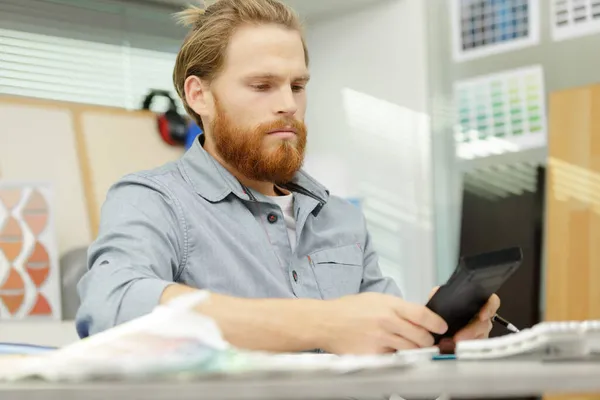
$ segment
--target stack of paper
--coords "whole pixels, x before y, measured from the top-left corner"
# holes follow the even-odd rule
[[[187,298],[166,306],[159,306],[150,314],[53,352],[24,358],[4,369],[0,362],[0,380],[11,381],[33,378],[39,378],[50,381],[85,381],[103,379],[133,380],[140,379],[194,379],[215,375],[264,374],[310,372],[345,373],[365,369],[404,367],[423,360],[430,361],[435,348],[401,354],[377,356],[338,356],[322,354],[275,354],[245,351],[234,348],[224,341],[220,331],[214,321],[190,310],[194,299]]]

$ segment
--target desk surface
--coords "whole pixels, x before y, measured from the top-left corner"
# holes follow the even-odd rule
[[[131,384],[123,383],[64,385],[33,383],[10,385],[0,385],[0,398],[7,400],[103,399],[175,399],[179,400],[190,399],[262,399],[339,399],[344,398],[377,399],[394,394],[409,398],[434,398],[442,394],[463,397],[500,397],[568,393],[588,394],[600,393],[600,362],[591,363],[573,363],[569,362],[539,363],[527,361],[467,362],[442,361],[420,365],[409,369],[362,373],[343,376],[298,376],[285,378],[218,380],[189,383],[143,383]]]

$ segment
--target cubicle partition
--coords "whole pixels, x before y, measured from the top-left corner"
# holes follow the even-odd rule
[[[52,185],[55,193],[56,223],[59,253],[63,254],[72,249],[88,245],[97,232],[101,207],[107,191],[111,184],[127,173],[155,167],[178,158],[184,151],[182,147],[171,147],[162,141],[156,129],[156,120],[153,113],[146,111],[131,111],[115,108],[9,96],[0,96],[0,144],[0,179],[8,181],[43,181]]]

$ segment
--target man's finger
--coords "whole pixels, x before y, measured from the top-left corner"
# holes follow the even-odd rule
[[[482,321],[490,320],[496,313],[500,307],[501,303],[500,298],[495,294],[490,297],[490,298],[482,309],[479,314],[479,319]]]
[[[387,336],[385,341],[383,345],[386,347],[392,348],[396,350],[401,350],[418,349],[419,347],[418,345],[402,337],[395,335],[391,334]]]
[[[489,334],[493,327],[491,320],[482,321],[476,320],[471,322],[468,326],[464,328],[455,335],[455,341],[468,340],[472,340],[482,338],[489,336]]]
[[[464,328],[457,333],[454,337],[455,341],[472,340],[476,338],[478,334],[480,334],[482,330],[481,327],[482,322],[477,320],[472,322]]]
[[[431,290],[429,295],[429,299],[431,299],[435,293],[439,290],[440,286],[437,286],[435,287]]]
[[[410,322],[402,318],[398,317],[390,326],[386,326],[387,331],[391,333],[404,338],[422,348],[426,347],[430,347],[434,345],[434,339],[430,332],[425,329]]]
[[[482,331],[478,333],[476,337],[475,338],[476,340],[481,339],[485,339],[489,337],[489,335],[493,328],[493,324],[491,320],[489,320],[486,325],[482,325]]]
[[[428,331],[433,333],[442,334],[446,332],[448,328],[447,324],[443,319],[428,308],[424,306],[402,301],[396,311],[400,317],[409,321],[416,325],[424,328]]]

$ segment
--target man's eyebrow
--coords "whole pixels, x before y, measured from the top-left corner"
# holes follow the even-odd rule
[[[308,74],[304,74],[306,75],[302,75],[294,79],[294,81],[308,82],[310,79],[310,75]]]
[[[258,79],[273,80],[277,80],[281,79],[281,76],[275,75],[276,74],[264,73],[262,74],[260,73],[256,74],[248,75],[247,79],[249,80]],[[307,82],[311,79],[309,74],[305,74],[294,78],[292,82]]]

